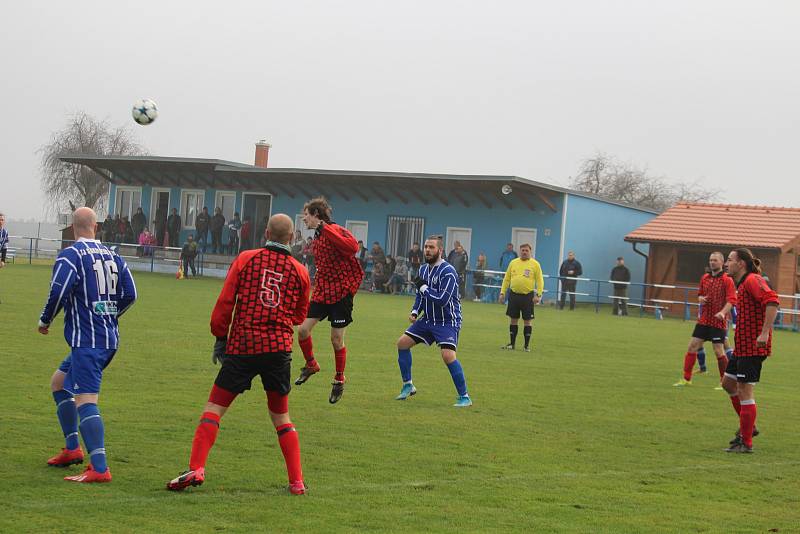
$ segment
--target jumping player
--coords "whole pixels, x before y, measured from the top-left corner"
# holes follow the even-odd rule
[[[412,324],[397,341],[398,359],[403,385],[397,400],[404,400],[418,392],[412,381],[411,371],[412,363],[411,347],[420,342],[430,345],[435,342],[440,346],[442,358],[450,373],[458,394],[454,407],[467,407],[473,404],[468,392],[462,366],[455,356],[462,319],[458,287],[459,279],[456,270],[442,258],[443,244],[440,236],[431,236],[424,242],[424,256],[425,260],[415,281],[417,293],[413,308],[408,318]]]
[[[331,218],[332,209],[325,198],[320,197],[310,200],[304,205],[303,220],[308,229],[314,229],[313,253],[317,271],[314,280],[314,288],[307,317],[300,327],[298,332],[299,344],[306,362],[294,385],[302,385],[314,374],[320,371],[320,367],[314,356],[311,333],[316,324],[327,317],[331,325],[330,337],[335,356],[335,373],[329,398],[331,404],[338,402],[342,397],[345,383],[346,348],[344,342],[345,329],[351,323],[354,297],[364,276],[364,272],[355,254],[359,249],[358,242],[350,231],[334,223]]]
[[[110,482],[112,478],[107,465],[104,441],[104,426],[98,407],[99,393],[104,369],[108,366],[117,351],[119,343],[118,319],[135,301],[137,294],[133,278],[124,260],[95,239],[96,215],[89,207],[82,207],[73,212],[73,230],[77,241],[59,253],[55,262],[48,299],[39,319],[38,332],[44,335],[48,335],[50,325],[60,310],[64,309],[64,337],[72,350],[51,377],[51,388],[56,407],[56,411],[66,442],[61,452],[47,461],[48,465],[62,467],[83,462],[84,454],[80,447],[78,433],[82,436],[91,461],[87,469],[79,475],[65,477],[65,480],[82,483]]]
[[[698,291],[698,298],[701,308],[700,315],[694,329],[684,360],[683,377],[673,386],[680,387],[691,385],[692,372],[698,355],[698,351],[702,350],[704,341],[711,341],[716,358],[721,379],[728,362],[724,345],[727,334],[727,317],[736,302],[736,289],[732,278],[723,271],[724,257],[721,252],[713,252],[709,258],[710,272],[703,275],[701,279]]]
[[[761,275],[760,260],[754,257],[750,249],[740,248],[730,252],[726,265],[728,272],[735,282],[737,289],[737,323],[734,340],[734,355],[730,360],[724,374],[721,386],[728,392],[733,407],[739,417],[739,429],[726,451],[737,453],[753,453],[752,438],[759,432],[755,429],[756,411],[756,402],[754,396],[754,385],[759,382],[762,364],[771,353],[772,329],[779,307],[779,300],[776,292],[769,287]]]
[[[292,221],[286,214],[276,214],[270,218],[266,232],[266,247],[241,252],[229,269],[223,288],[212,313],[211,332],[217,337],[211,361],[222,364],[194,435],[188,470],[166,484],[168,490],[178,491],[204,483],[206,461],[218,433],[221,419],[237,396],[250,388],[253,378],[260,376],[266,394],[269,414],[276,431],[287,469],[290,493],[298,495],[306,492],[301,468],[299,439],[288,413],[288,394],[291,388],[291,354],[293,338],[293,326],[301,324],[307,311],[310,283],[307,269],[291,257],[289,242],[293,234]]]

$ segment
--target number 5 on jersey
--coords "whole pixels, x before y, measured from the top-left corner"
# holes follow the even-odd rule
[[[282,281],[283,275],[268,269],[264,269],[262,276],[261,288],[264,290],[259,293],[259,299],[264,306],[271,308],[275,308],[279,306],[281,297],[280,288],[278,283]]]

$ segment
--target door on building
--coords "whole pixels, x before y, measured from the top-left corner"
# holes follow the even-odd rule
[[[346,220],[346,227],[354,236],[357,241],[362,241],[365,247],[369,249],[370,247],[367,240],[368,238],[368,221],[362,221]]]
[[[445,258],[454,248],[455,242],[459,241],[465,250],[470,261],[472,260],[471,249],[471,236],[472,232],[471,228],[449,227],[448,226],[445,245]]]
[[[164,237],[166,230],[166,222],[169,212],[170,193],[169,189],[162,189],[154,188],[152,192],[150,210],[150,219],[148,226],[153,225],[153,232],[156,238],[158,246],[163,246],[164,242]]]
[[[522,228],[512,227],[511,242],[514,246],[514,250],[519,254],[519,247],[523,244],[527,244],[531,245],[532,255],[535,259],[536,251],[536,247],[537,229],[533,228]]]
[[[423,246],[424,234],[424,218],[418,217],[410,217],[390,216],[388,220],[388,232],[385,252],[389,255],[405,257],[415,242]]]
[[[240,235],[240,246],[242,250],[261,246],[263,238],[264,230],[271,211],[271,195],[263,193],[244,193],[241,217],[243,224],[243,232],[245,219],[249,219],[250,223],[248,233]]]

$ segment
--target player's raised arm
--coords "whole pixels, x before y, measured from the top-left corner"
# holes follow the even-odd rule
[[[322,226],[321,233],[325,233],[330,240],[332,244],[337,251],[344,255],[351,256],[355,254],[359,249],[358,242],[350,231],[345,228],[335,224],[323,224],[320,225]]]
[[[73,256],[65,251],[59,255],[54,265],[49,294],[47,301],[39,319],[40,326],[49,326],[62,307],[64,302],[69,299],[72,294],[77,274],[77,269],[76,267],[77,255]]]
[[[240,263],[244,256],[240,254],[231,265],[228,272],[221,292],[218,298],[212,313],[210,326],[212,334],[218,338],[227,337],[232,319],[232,315],[235,307],[238,284],[238,280],[241,269]]]

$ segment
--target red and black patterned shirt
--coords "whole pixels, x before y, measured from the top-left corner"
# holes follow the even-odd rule
[[[757,338],[761,333],[764,322],[766,308],[768,304],[780,305],[776,292],[769,288],[766,282],[759,274],[749,273],[737,284],[737,319],[735,335],[735,346],[734,353],[736,357],[769,356],[771,352],[772,331],[770,330],[769,338],[765,347],[757,347]]]
[[[293,258],[288,251],[278,247],[270,246],[242,252],[231,265],[211,317],[211,332],[218,337],[228,336],[226,354],[251,355],[274,352],[291,352],[293,340],[293,326],[301,324],[305,318],[309,304],[310,281],[307,269]]]
[[[350,231],[334,223],[325,224],[313,242],[314,261],[316,266],[315,285],[311,300],[323,304],[333,304],[345,297],[356,293],[363,279],[364,272],[355,254],[360,249],[357,241]]]
[[[706,299],[701,308],[701,313],[698,322],[700,324],[723,330],[727,330],[727,319],[721,320],[714,316],[728,303],[735,305],[737,300],[736,295],[736,288],[732,278],[722,271],[716,275],[706,273],[701,279],[698,291],[698,296],[704,296]]]

